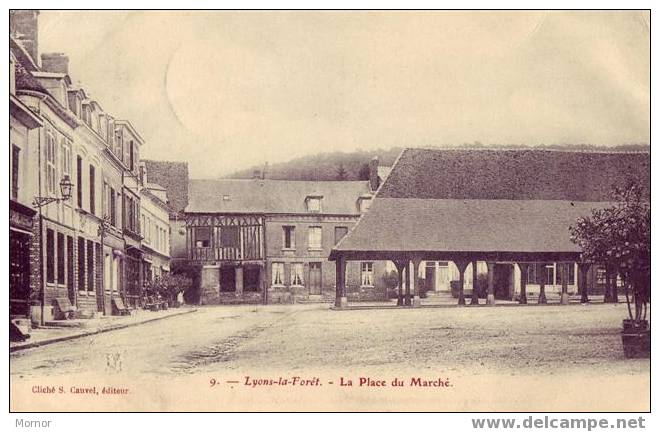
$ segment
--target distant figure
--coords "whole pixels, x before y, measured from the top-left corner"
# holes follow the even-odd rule
[[[177,300],[178,306],[180,306],[184,304],[184,295],[183,291],[180,291],[177,295]]]

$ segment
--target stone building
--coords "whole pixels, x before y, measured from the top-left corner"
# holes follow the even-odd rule
[[[31,315],[36,322],[59,318],[58,309],[67,303],[75,307],[78,316],[84,317],[99,313],[109,314],[113,312],[113,298],[125,299],[141,269],[132,265],[131,256],[139,257],[134,262],[141,262],[139,222],[139,149],[143,141],[129,122],[115,119],[70,78],[68,57],[61,53],[44,53],[38,58],[38,11],[14,10],[10,12],[11,142],[11,214],[10,233],[12,244],[10,288],[12,300],[10,310],[15,317]],[[61,199],[66,184],[70,187],[70,198]]]
[[[361,214],[368,209],[373,193],[370,181],[296,181],[266,180],[257,175],[251,180],[191,180],[189,184],[189,203],[186,209],[186,233],[189,264],[198,266],[200,274],[201,303],[272,303],[302,301],[329,301],[334,291],[334,266],[326,260],[331,249],[355,225]],[[384,262],[366,260],[350,266],[347,273],[347,283],[355,300],[383,300],[388,296],[382,280],[385,269]]]
[[[149,181],[148,170],[143,162],[141,168],[141,181],[142,187],[140,192],[141,202],[140,228],[142,235],[143,267],[142,281],[150,281],[157,277],[170,272],[170,234],[168,197],[165,188],[155,183]]]
[[[12,40],[12,49],[10,53],[10,93],[9,97],[10,125],[9,135],[10,175],[10,207],[9,248],[10,252],[9,271],[10,281],[9,286],[10,316],[28,316],[29,310],[31,273],[40,265],[38,245],[34,246],[34,219],[36,212],[32,206],[34,197],[37,193],[37,183],[32,175],[35,166],[34,162],[37,151],[35,130],[43,126],[43,119],[35,113],[16,95],[16,71],[20,64],[15,54],[17,50],[25,62],[30,60],[29,54]]]

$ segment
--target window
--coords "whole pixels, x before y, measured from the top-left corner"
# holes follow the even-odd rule
[[[283,247],[286,249],[295,249],[295,227],[293,226],[283,226]]]
[[[55,277],[54,265],[55,255],[55,242],[54,231],[51,229],[47,229],[46,232],[46,281],[49,283],[54,283]]]
[[[309,236],[308,241],[310,249],[322,249],[322,227],[309,227],[308,236]]]
[[[373,262],[361,262],[361,286],[373,286]]]
[[[335,240],[334,244],[337,245],[340,240],[348,233],[348,228],[346,227],[335,227]]]
[[[85,291],[85,239],[82,237],[78,237],[78,291]]]
[[[537,264],[533,263],[528,266],[527,271],[527,284],[536,284],[537,282],[537,270],[536,265]]]
[[[121,129],[117,128],[115,132],[115,143],[114,152],[118,159],[122,161],[123,135]]]
[[[129,166],[130,158],[130,150],[132,145],[132,141],[128,141],[130,142],[124,143],[123,150],[124,152],[123,157],[123,161],[126,166]]]
[[[113,226],[117,226],[116,215],[116,197],[114,189],[111,186],[109,189],[109,212],[110,222]]]
[[[71,151],[70,147],[64,138],[62,138],[61,143],[61,156],[62,174],[70,176],[71,172]]]
[[[134,160],[135,152],[134,147],[134,143],[132,140],[129,142],[130,146],[130,152],[129,169],[130,171],[134,171],[135,169]]]
[[[67,288],[68,286],[70,296],[72,296],[71,293],[73,291],[74,277],[73,246],[73,239],[70,235],[66,237],[67,243],[66,242],[67,256],[67,263],[66,267],[67,277]],[[70,298],[72,302],[76,299]]]
[[[597,284],[602,285],[606,284],[606,272],[605,268],[598,268],[596,274],[596,276]]]
[[[303,286],[303,264],[301,263],[293,263],[291,266],[291,285],[294,286]]]
[[[94,252],[93,243],[91,240],[87,240],[87,291],[93,291],[95,286],[94,281],[95,274],[94,273]]]
[[[46,135],[46,189],[48,194],[54,194],[56,189],[56,154],[55,139],[52,133],[49,131]]]
[[[194,238],[196,247],[210,247],[210,227],[194,227]]]
[[[546,265],[546,284],[549,285],[555,285],[555,265],[553,264],[551,265]]]
[[[65,284],[65,252],[64,235],[61,233],[57,233],[57,284]]]
[[[370,198],[361,198],[359,201],[359,209],[360,213],[363,213],[367,211],[371,204],[372,199]]]
[[[568,270],[568,279],[567,284],[570,285],[575,285],[575,264],[573,263],[567,263],[566,266]]]
[[[124,228],[134,231],[131,222],[132,202],[132,198],[125,193],[123,196],[123,215],[122,219],[123,219]]]
[[[221,247],[233,247],[235,248],[239,246],[239,230],[237,226],[222,226],[220,232],[221,230]]]
[[[285,284],[283,282],[284,278],[284,264],[279,262],[274,262],[276,263],[272,263],[272,285],[277,286],[281,286]]]
[[[77,199],[78,207],[81,208],[83,207],[83,187],[82,180],[83,176],[82,171],[82,158],[78,154],[76,164],[77,162],[77,183],[75,186],[77,189]]]
[[[19,184],[19,176],[20,148],[15,145],[12,145],[12,161],[11,184],[11,198],[16,200],[18,196]]]
[[[308,212],[317,212],[317,213],[321,211],[321,198],[315,197],[311,197],[307,199],[307,208]]]
[[[91,165],[90,164],[89,171],[89,189],[90,193],[89,200],[89,208],[91,213],[95,215],[95,167]]]

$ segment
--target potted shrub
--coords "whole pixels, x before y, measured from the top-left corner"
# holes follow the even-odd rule
[[[624,355],[629,358],[650,356],[650,328],[647,317],[648,305],[650,298],[651,269],[650,252],[651,247],[650,224],[650,202],[645,199],[644,189],[638,183],[630,182],[625,188],[615,190],[614,197],[617,203],[610,207],[593,211],[590,216],[578,219],[575,226],[570,228],[572,241],[582,248],[582,258],[585,262],[605,264],[621,277],[625,289],[628,314],[628,319],[623,319],[622,338]]]

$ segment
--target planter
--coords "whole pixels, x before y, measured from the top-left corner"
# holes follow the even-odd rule
[[[646,320],[638,321],[627,319],[623,321],[623,329],[621,333],[624,354],[626,358],[650,358],[650,329]]]

